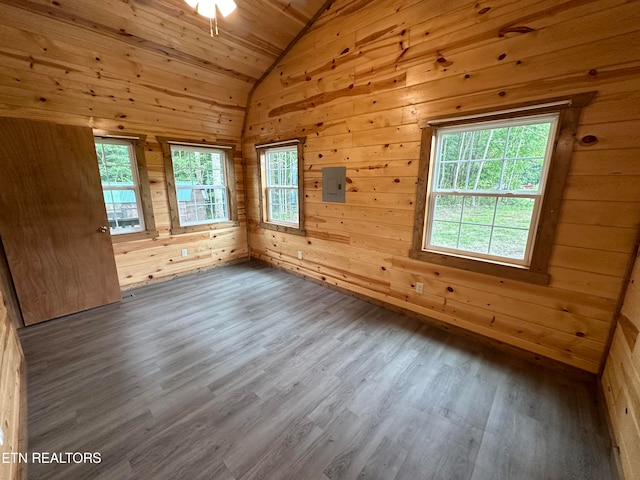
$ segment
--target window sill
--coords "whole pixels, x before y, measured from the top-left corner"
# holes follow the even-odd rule
[[[289,234],[297,235],[302,236],[306,236],[306,232],[303,228],[291,226],[287,226],[283,224],[279,224],[266,222],[260,222],[260,227],[263,228]]]
[[[491,262],[437,253],[420,250],[412,249],[409,254],[410,258],[440,265],[493,276],[540,285],[548,285],[550,280],[550,274],[534,272],[526,268],[500,264]]]
[[[137,232],[118,234],[111,234],[111,239],[112,243],[121,243],[133,241],[149,239],[150,240],[158,237],[159,233],[155,230],[149,230],[151,231]]]
[[[174,235],[207,231],[235,227],[239,226],[241,224],[237,221],[230,220],[232,221],[225,221],[213,223],[196,225],[175,227],[171,229],[171,234]]]

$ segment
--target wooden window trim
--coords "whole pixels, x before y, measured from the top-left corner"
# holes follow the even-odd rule
[[[146,135],[136,134],[132,134],[121,132],[99,132],[94,131],[94,139],[115,139],[128,141],[132,144],[138,170],[139,190],[145,227],[145,231],[111,235],[112,243],[119,243],[140,240],[157,238],[159,234],[156,227],[152,202],[152,198],[145,154],[145,149]]]
[[[584,93],[513,105],[505,107],[467,112],[454,118],[435,118],[418,122],[422,131],[415,219],[412,246],[409,254],[410,258],[436,264],[546,286],[550,280],[548,269],[563,194],[572,157],[575,138],[582,109],[592,100],[597,92],[593,91]],[[520,267],[475,259],[424,251],[423,247],[427,205],[428,175],[432,154],[433,124],[441,127],[508,119],[531,116],[546,113],[559,113],[558,126],[550,161],[545,194],[542,203],[531,260],[529,267]]]
[[[303,146],[307,137],[298,137],[294,139],[283,141],[276,141],[255,145],[258,161],[258,183],[260,186],[259,198],[260,218],[260,227],[266,229],[277,231],[283,233],[305,236],[307,231],[304,228],[304,167]],[[265,153],[267,149],[274,147],[290,147],[297,146],[298,152],[298,204],[299,218],[298,227],[290,226],[267,221],[267,205],[265,200],[266,184],[264,181],[265,177]]]
[[[171,235],[214,230],[239,226],[238,216],[237,193],[235,170],[235,155],[236,149],[235,145],[197,140],[173,138],[158,136],[157,139],[160,144],[163,155],[163,159],[165,170],[171,222]],[[180,223],[178,201],[176,190],[171,148],[172,145],[198,146],[222,149],[226,152],[224,161],[227,189],[229,216],[229,220],[196,225],[182,226]]]

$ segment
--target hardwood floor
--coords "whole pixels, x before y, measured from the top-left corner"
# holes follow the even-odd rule
[[[101,464],[29,464],[30,479],[131,479],[300,480],[379,479],[383,480],[462,479],[481,480],[610,479],[609,439],[595,403],[595,384],[572,379],[394,313],[259,264],[249,263],[222,268],[135,291],[135,296],[115,304],[20,330],[28,366],[30,451],[49,452],[101,452]]]

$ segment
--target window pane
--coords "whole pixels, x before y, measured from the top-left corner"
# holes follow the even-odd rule
[[[206,223],[212,221],[228,220],[227,211],[227,203],[226,188],[208,188],[204,189],[198,188],[180,188],[178,191],[178,201],[181,224]]]
[[[496,206],[496,197],[464,196],[464,207],[462,217],[462,222],[465,223],[475,224],[492,225]]]
[[[178,200],[180,219],[181,223],[193,223],[199,221],[197,205],[197,198],[200,194],[200,190],[193,190],[189,188],[178,188]]]
[[[524,260],[531,220],[535,204],[534,199],[524,198],[506,198],[482,196],[473,196],[439,195],[436,199],[430,245],[520,260]]]
[[[297,224],[299,223],[298,202],[298,193],[297,189],[288,189],[272,188],[268,190],[269,194],[268,198],[269,212],[269,220]]]
[[[140,220],[140,214],[136,200],[136,195],[134,190],[111,190],[105,189],[103,193],[108,219],[112,232],[117,234],[119,230],[137,228],[143,227]]]
[[[508,134],[508,128],[496,128],[492,129],[481,130],[474,132],[476,140],[472,159],[477,160],[502,159],[505,146]]]
[[[434,220],[445,220],[459,222],[461,218],[462,210],[463,198],[462,196],[446,195],[437,195],[434,213]]]
[[[439,166],[438,177],[438,183],[437,187],[440,189],[453,189],[457,163],[449,162],[441,162]]]
[[[500,160],[493,160],[491,161],[475,161],[470,164],[470,178],[467,184],[466,190],[495,190],[499,189],[500,177],[503,162]]]
[[[212,157],[212,185],[224,185],[225,183],[224,179],[223,160],[222,156],[219,154],[216,156]]]
[[[462,250],[486,254],[489,250],[489,246],[491,235],[491,226],[486,226],[467,224],[461,224],[460,239],[458,248]]]
[[[546,151],[551,124],[550,122],[540,123],[540,124],[516,126],[510,128],[509,142],[506,154],[506,158],[521,158],[544,157]]]
[[[214,189],[209,189],[207,193],[208,193],[208,212],[209,218],[215,220],[221,220],[226,219],[226,207],[227,203],[226,198],[226,189],[220,188]]]
[[[534,199],[526,198],[499,198],[497,206],[495,224],[497,226],[526,228],[528,230],[530,225],[535,202]]]
[[[101,144],[96,143],[96,152],[98,160],[100,176],[103,184],[107,181],[107,177],[108,177],[106,160],[104,151]]]
[[[175,151],[175,149],[172,153],[174,176],[177,184],[190,185],[194,183],[191,176],[191,164],[190,159],[188,152],[182,151]]]
[[[524,260],[526,250],[530,225],[535,203],[534,199],[524,198],[507,198],[480,196],[437,195],[430,245],[520,260]]]
[[[438,137],[439,147],[437,162],[437,182],[434,190],[453,190],[506,191],[539,190],[551,123],[546,121],[536,124],[491,128],[450,133],[441,133]]]
[[[134,179],[131,167],[130,149],[128,145],[96,142],[96,151],[98,158],[102,184],[106,186],[134,186]]]
[[[495,227],[493,233],[490,254],[505,257],[516,259],[524,259],[528,235],[528,230],[503,228]]]
[[[543,158],[533,158],[535,159],[513,160],[506,160],[504,163],[504,170],[502,184],[502,190],[520,191],[524,191],[528,190],[532,192],[538,192],[540,189],[540,185],[543,163]]]
[[[285,149],[276,149],[268,150],[266,154],[267,166],[266,164],[267,174],[267,186],[281,186],[296,187],[298,184],[298,169],[297,146]]]
[[[431,243],[432,245],[455,249],[458,245],[458,240],[460,225],[459,223],[446,222],[442,221],[434,221],[432,226]]]
[[[224,185],[224,180],[223,153],[216,151],[207,151],[183,150],[176,148],[172,148],[172,156],[175,180],[181,184],[186,185],[208,186],[209,185]]]

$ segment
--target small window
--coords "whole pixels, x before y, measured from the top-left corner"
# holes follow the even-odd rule
[[[274,143],[256,146],[260,162],[260,176],[261,188],[260,192],[261,212],[261,225],[265,228],[291,233],[304,235],[303,225],[302,174],[302,143],[304,138],[291,141]]]
[[[117,236],[129,234],[142,233],[155,235],[155,225],[152,212],[146,167],[144,160],[143,137],[127,138],[105,137],[95,137],[95,144],[107,216],[110,227],[111,234]],[[145,181],[141,181],[143,176]]]
[[[181,233],[221,226],[227,226],[237,218],[235,203],[235,180],[233,160],[233,149],[227,146],[186,143],[162,139],[161,144],[165,153],[165,165],[169,182],[170,204],[172,213],[173,233]]]
[[[496,112],[482,112],[462,117],[431,121],[423,125],[421,161],[413,245],[410,257],[434,263],[541,284],[549,283],[547,268],[565,182],[569,167],[577,124],[581,109],[593,97],[594,91],[562,99],[554,99],[539,105],[522,105]]]
[[[192,147],[172,144],[171,148],[176,190],[178,202],[180,226],[184,226],[204,224],[225,221],[229,221],[229,213],[225,171],[223,158],[227,155],[223,150],[205,147]]]

